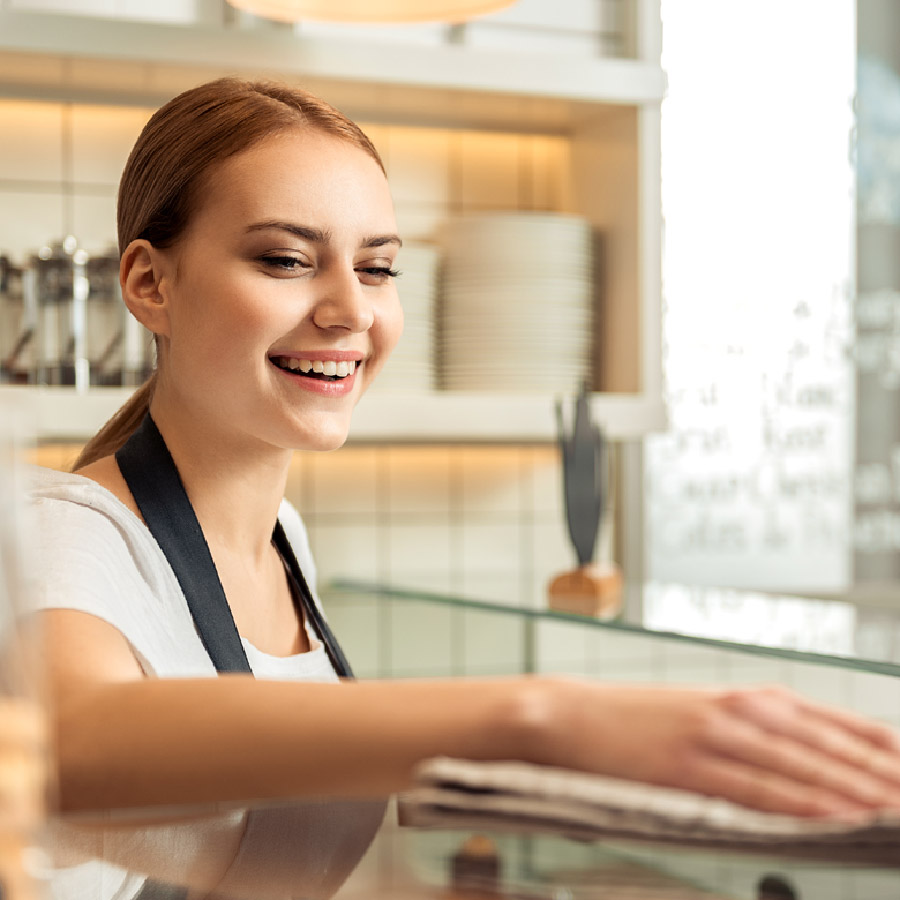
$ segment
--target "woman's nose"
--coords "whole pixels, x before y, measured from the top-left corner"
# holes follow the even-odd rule
[[[355,333],[367,331],[372,325],[375,317],[373,303],[354,270],[335,267],[333,271],[320,274],[319,279],[320,290],[313,313],[313,320],[319,328],[342,328]]]

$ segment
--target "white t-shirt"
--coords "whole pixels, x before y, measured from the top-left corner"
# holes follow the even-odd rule
[[[338,888],[366,850],[384,814],[384,803],[333,801],[218,814],[185,824],[133,829],[87,829],[58,821],[51,829],[51,851],[57,867],[50,886],[53,900],[128,900],[138,893],[148,872],[156,879],[178,882],[187,872],[223,873],[218,891],[249,899],[329,896]],[[34,530],[34,609],[73,609],[104,619],[125,637],[147,677],[216,677],[216,670],[200,639],[175,574],[147,527],[109,491],[83,476],[34,467],[31,488]],[[311,651],[289,657],[273,657],[241,638],[252,670],[257,678],[326,682],[339,680],[322,645],[307,622]],[[314,566],[304,525],[293,505],[283,500],[278,514],[317,606]]]

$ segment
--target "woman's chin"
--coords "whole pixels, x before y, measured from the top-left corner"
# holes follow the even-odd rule
[[[345,422],[337,422],[333,421],[317,423],[315,427],[310,427],[310,423],[305,423],[300,432],[291,443],[292,449],[310,451],[329,451],[338,449],[346,443],[349,433],[349,420]]]

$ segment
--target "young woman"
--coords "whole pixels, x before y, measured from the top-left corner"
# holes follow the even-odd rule
[[[304,895],[326,895],[340,883],[379,825],[382,799],[409,784],[417,762],[440,755],[478,760],[515,759],[639,780],[722,796],[755,808],[811,816],[855,816],[880,807],[900,808],[900,745],[889,730],[772,688],[702,689],[613,686],[552,677],[416,682],[336,682],[347,671],[336,643],[321,620],[312,589],[314,572],[301,520],[282,497],[293,450],[334,450],[346,440],[353,407],[389,357],[403,324],[393,277],[401,245],[381,160],[359,128],[324,102],[294,88],[224,79],[189,90],[156,112],[139,138],[121,178],[118,213],[122,292],[129,311],[157,337],[158,371],[86,448],[73,474],[41,472],[36,488],[41,568],[38,601],[48,650],[61,810],[65,813],[138,810],[192,833],[208,855],[183,862],[193,881],[234,891],[255,834],[243,812],[180,825],[170,807],[203,809],[319,798],[276,832],[298,835],[289,852],[316,870]],[[167,547],[147,519],[167,457],[190,503],[173,518],[174,540]],[[190,579],[204,566],[220,584],[225,606],[203,614],[190,607]],[[208,628],[229,632],[237,666],[213,664]],[[127,862],[128,852],[106,836],[106,858]],[[171,863],[164,848],[143,872]],[[161,514],[176,508],[166,493]],[[186,560],[173,560],[189,544]]]

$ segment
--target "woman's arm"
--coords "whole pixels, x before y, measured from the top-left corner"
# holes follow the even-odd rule
[[[480,760],[511,759],[560,766],[719,795],[756,808],[806,815],[852,815],[876,807],[900,808],[900,743],[888,729],[812,704],[778,688],[720,690],[616,686],[556,678],[374,682],[334,685],[257,680],[241,675],[204,679],[156,679],[144,677],[124,637],[110,625],[81,612],[60,610],[41,613],[53,698],[53,725],[59,769],[59,805],[66,812],[260,801],[321,796],[359,797],[385,795],[408,786],[418,762],[441,755]]]

